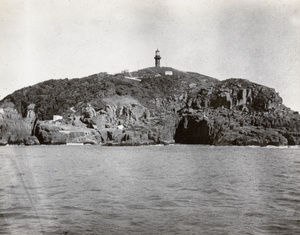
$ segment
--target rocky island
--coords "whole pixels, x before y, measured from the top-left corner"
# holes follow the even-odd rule
[[[280,146],[285,145],[300,145],[300,117],[298,112],[293,111],[284,105],[282,99],[274,89],[242,79],[233,78],[221,81],[217,79],[196,73],[180,71],[170,67],[151,67],[132,72],[124,71],[118,74],[101,73],[82,78],[50,80],[15,91],[0,101],[0,145],[13,144],[33,145],[38,144],[70,144],[75,143],[113,145],[138,145],[179,143],[186,144],[234,145]]]

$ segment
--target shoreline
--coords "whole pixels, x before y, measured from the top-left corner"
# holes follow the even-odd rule
[[[256,147],[264,148],[285,149],[296,149],[300,148],[300,145],[278,145],[280,146],[272,145],[268,145],[264,146],[258,145],[219,145],[199,144],[183,144],[179,143],[165,144],[120,144],[113,143],[97,144],[92,144],[86,143],[88,144],[80,143],[67,143],[65,144],[38,144],[34,145],[16,144],[11,144],[1,145],[0,148],[3,147],[25,147],[46,146],[93,146],[114,147],[141,147],[154,146],[158,147],[171,146],[177,146],[181,145],[190,146],[196,146],[219,147],[239,147],[258,148]]]

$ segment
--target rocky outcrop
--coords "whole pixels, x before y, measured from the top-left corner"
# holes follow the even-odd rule
[[[221,81],[209,87],[205,88],[198,87],[191,92],[188,98],[189,100],[187,106],[195,109],[204,108],[216,108],[221,107],[229,109],[239,110],[248,112],[253,110],[260,111],[265,111],[275,109],[279,109],[282,104],[282,99],[279,95],[275,90],[264,86],[253,83],[247,80],[241,79],[229,79],[227,80]]]
[[[261,146],[272,145],[278,146],[283,145],[299,145],[300,137],[299,129],[300,119],[299,115],[291,112],[285,116],[282,115],[276,111],[268,113],[252,113],[241,111],[236,111],[218,108],[219,109],[194,110],[186,109],[182,111],[183,116],[179,124],[175,136],[176,143],[206,144],[221,145],[257,145]]]
[[[297,145],[300,141],[300,117],[298,113],[292,111],[284,106],[281,98],[275,90],[267,87],[252,83],[246,80],[240,79],[229,79],[215,84],[214,86],[206,88],[197,88],[191,91],[187,99],[186,106],[179,113],[181,118],[175,136],[175,141],[179,143],[225,145],[257,145],[261,146],[270,145]]]
[[[89,130],[80,130],[64,131],[64,132],[67,137],[67,143],[75,143],[92,144],[98,144],[102,142],[101,140],[101,136],[99,132],[95,130],[91,129]]]
[[[101,143],[101,136],[99,132],[93,129],[87,128],[77,128],[72,126],[59,123],[39,122],[37,126],[35,131],[35,135],[38,139],[41,144],[59,145],[61,144],[74,143],[93,144],[97,144]]]
[[[25,139],[24,144],[27,145],[39,145],[40,143],[37,137],[35,136],[29,136]]]
[[[174,136],[178,120],[178,116],[173,114],[174,115],[163,113],[162,112],[159,118],[150,114],[149,110],[140,104],[130,104],[118,106],[112,104],[110,105],[106,105],[105,110],[100,111],[96,117],[92,119],[95,123],[100,134],[102,143],[107,144],[132,145],[143,145],[165,143],[174,143]]]
[[[139,104],[129,104],[118,106],[114,104],[107,104],[104,110],[100,110],[98,115],[91,119],[96,124],[98,129],[117,127],[117,126],[122,125],[126,127],[136,125],[140,125],[148,122],[149,121],[150,113],[147,108]]]
[[[241,145],[245,146],[250,145],[263,146],[272,145],[277,146],[286,145],[288,144],[288,140],[281,134],[278,131],[270,129],[265,129],[263,128],[261,129],[241,128],[238,130],[234,130],[226,132],[219,134],[216,139],[215,137],[214,144],[217,145]]]
[[[156,111],[151,113],[147,108],[137,102],[131,103],[121,104],[109,103],[105,107],[97,112],[96,116],[90,118],[88,123],[82,120],[82,116],[71,115],[66,119],[55,121],[47,121],[41,122],[37,125],[35,134],[42,144],[55,144],[56,142],[53,136],[57,139],[57,135],[66,138],[66,143],[85,143],[111,145],[134,145],[165,144],[174,143],[174,137],[179,118],[175,109],[170,109],[170,103],[176,104],[176,98],[172,99],[168,98],[160,103]]]
[[[64,133],[60,133],[60,132],[62,129],[60,127],[56,126],[48,125],[44,125],[38,124],[35,131],[35,135],[38,139],[41,144],[52,144],[56,145],[61,144],[66,144],[67,142],[67,137]]]
[[[97,115],[95,109],[91,106],[92,105],[88,103],[86,107],[82,110],[82,115],[80,119],[83,123],[84,123],[92,125],[95,124],[90,120]]]
[[[11,107],[6,107],[4,108],[0,108],[0,139],[1,145],[12,144],[25,144],[26,139],[30,137],[32,134],[35,122],[35,117],[34,112],[31,112],[31,115],[27,115],[24,119],[17,111],[17,110]]]

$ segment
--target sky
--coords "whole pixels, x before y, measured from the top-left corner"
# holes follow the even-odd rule
[[[0,99],[18,89],[51,79],[70,78],[79,78],[100,72],[117,73],[128,68],[131,71],[154,66],[154,55],[157,48],[161,53],[161,65],[175,68],[180,70],[200,73],[222,80],[230,78],[243,78],[275,89],[283,99],[283,103],[294,110],[300,111],[300,0],[150,0],[87,0],[0,0]]]

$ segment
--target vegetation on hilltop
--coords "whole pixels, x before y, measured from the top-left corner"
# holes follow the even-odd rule
[[[26,109],[29,104],[35,103],[35,112],[40,120],[48,120],[52,119],[53,115],[64,115],[69,113],[71,107],[79,107],[89,101],[97,111],[106,106],[105,98],[116,96],[131,96],[147,107],[151,106],[150,100],[157,97],[164,97],[183,92],[188,86],[192,82],[198,83],[202,82],[210,84],[218,80],[200,74],[183,72],[170,68],[160,68],[153,73],[153,68],[149,68],[131,73],[134,75],[140,73],[141,82],[124,78],[124,74],[111,75],[104,73],[95,74],[84,78],[50,80],[31,86],[20,89],[5,97],[0,103],[2,107],[13,104],[20,114],[26,115]],[[174,71],[173,76],[166,76],[163,72],[167,70]],[[159,73],[159,77],[155,76]]]

